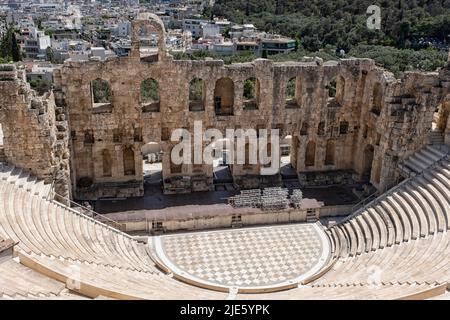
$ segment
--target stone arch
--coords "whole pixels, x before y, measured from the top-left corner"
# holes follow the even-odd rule
[[[167,56],[166,39],[166,33],[165,29],[164,24],[160,18],[156,15],[151,13],[139,13],[136,19],[132,23],[132,43],[131,56],[135,58],[141,58],[149,62],[155,62],[163,59]],[[141,29],[145,29],[158,35],[157,42],[158,51],[155,55],[155,53],[147,55],[141,55],[140,36]]]
[[[142,112],[160,112],[160,103],[159,86],[158,81],[152,78],[147,78],[142,81],[140,87],[140,101],[142,108]]]
[[[323,121],[321,121],[318,126],[317,133],[318,136],[322,136],[325,135],[325,122]]]
[[[315,165],[315,159],[316,147],[316,143],[313,141],[309,141],[306,147],[305,156],[305,167],[310,167]]]
[[[243,92],[243,109],[246,110],[254,110],[258,109],[259,102],[260,88],[259,80],[254,77],[250,77],[252,78],[249,78],[244,81]]]
[[[369,144],[365,147],[363,154],[363,163],[362,172],[363,178],[370,179],[372,168],[374,156],[374,149],[373,145]]]
[[[325,161],[325,165],[334,165],[335,163],[335,141],[334,139],[330,139],[328,140],[327,141],[326,148]]]
[[[372,97],[372,107],[371,112],[377,115],[379,115],[381,114],[382,102],[382,88],[380,83],[378,82],[376,82],[373,88]]]
[[[214,103],[216,115],[233,115],[234,103],[234,98],[235,94],[234,89],[234,82],[229,77],[225,77],[217,80],[215,85],[214,94]]]
[[[123,149],[123,159],[124,175],[127,176],[133,176],[136,174],[135,161],[135,156],[134,151],[131,146],[128,146]]]
[[[112,93],[111,88],[109,82],[103,79],[99,78],[97,78],[91,82],[91,94],[92,106],[95,107],[101,106],[106,104],[110,104],[112,101]]]
[[[107,149],[103,149],[102,154],[102,165],[103,177],[111,177],[112,175],[112,158],[109,150]]]
[[[194,78],[190,81],[189,86],[189,111],[203,111],[205,108],[205,99],[206,93],[204,80],[200,78]]]
[[[302,91],[302,86],[301,79],[298,77],[292,77],[287,81],[285,89],[285,94],[286,108],[297,108],[301,107]]]

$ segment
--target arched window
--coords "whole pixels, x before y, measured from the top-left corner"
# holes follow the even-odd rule
[[[300,131],[300,135],[305,136],[303,135],[308,135],[308,131],[309,127],[308,123],[304,122],[303,123]]]
[[[244,110],[253,110],[258,109],[259,91],[259,82],[256,78],[252,77],[245,80],[244,83],[243,91],[244,107],[243,105]]]
[[[103,176],[106,177],[111,177],[112,175],[112,161],[111,157],[110,152],[108,149],[104,149],[102,152],[102,156],[103,172]]]
[[[216,81],[214,93],[214,103],[216,115],[233,115],[234,101],[234,85],[233,81],[229,78],[222,78]]]
[[[374,86],[373,91],[372,103],[372,107],[371,112],[377,115],[379,115],[381,114],[382,102],[382,90],[381,85],[378,81]]]
[[[321,121],[318,126],[317,134],[318,136],[322,136],[325,135],[325,122],[323,121]]]
[[[329,139],[327,142],[326,149],[325,161],[325,165],[334,165],[335,153],[335,142],[333,139]]]
[[[340,121],[339,132],[341,134],[347,134],[349,129],[349,123],[346,121],[342,121],[341,123]]]
[[[160,112],[160,105],[159,86],[158,82],[152,78],[142,80],[140,88],[140,100],[143,112]]]
[[[86,130],[84,134],[84,143],[87,144],[93,144],[95,142],[93,130],[91,129],[87,130]]]
[[[96,107],[111,103],[111,95],[112,97],[111,89],[109,83],[105,80],[99,78],[94,80],[91,83],[91,87],[92,101],[93,107]]]
[[[314,141],[310,141],[307,145],[305,155],[305,166],[307,167],[316,165],[315,164],[315,157],[316,145]]]
[[[326,87],[326,88],[328,92],[328,97],[332,98],[336,97],[337,89],[336,90],[337,84],[336,77],[334,77],[328,84]]]
[[[205,107],[205,96],[204,81],[199,78],[195,78],[190,81],[189,86],[189,111],[203,111]]]
[[[301,93],[302,95],[301,81],[298,77],[294,77],[290,79],[289,79],[286,85],[285,93],[286,103],[286,108],[299,108],[301,105]]]
[[[124,174],[127,176],[134,176],[135,174],[135,163],[134,152],[132,148],[130,147],[126,147],[123,151],[123,158]]]

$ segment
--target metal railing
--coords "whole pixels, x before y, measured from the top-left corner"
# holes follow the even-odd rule
[[[341,225],[346,222],[358,215],[376,203],[378,203],[384,200],[393,193],[402,188],[410,182],[414,178],[420,177],[429,172],[430,170],[442,165],[446,161],[450,161],[450,152],[444,156],[438,160],[437,160],[431,164],[425,169],[418,173],[413,175],[409,175],[406,179],[391,188],[361,207],[342,220],[334,226]],[[368,199],[366,197],[363,201]],[[357,203],[354,207],[358,205]],[[328,228],[329,229],[332,227]]]
[[[57,193],[53,189],[53,182],[52,187],[47,197],[47,200],[76,214],[84,217],[111,230],[112,231],[120,234],[130,239],[135,240],[133,237],[123,231],[123,224],[120,223],[110,218],[105,215],[98,213],[93,210]]]

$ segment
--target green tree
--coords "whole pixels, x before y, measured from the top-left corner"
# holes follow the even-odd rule
[[[51,83],[48,81],[44,79],[39,78],[31,81],[30,82],[30,86],[40,95],[42,95],[47,92],[50,91],[51,87]]]
[[[255,82],[256,82],[255,78],[251,78],[244,81],[244,90],[243,94],[244,98],[248,100],[255,99]]]
[[[52,48],[51,47],[47,47],[46,50],[46,57],[48,61],[53,62],[54,62],[54,53]]]
[[[12,60],[15,62],[20,61],[22,60],[22,56],[19,45],[18,45],[15,33],[15,30],[11,27],[9,27],[7,31],[6,31],[1,39],[0,44],[0,57],[5,59],[8,60]]]
[[[16,37],[15,32],[12,32],[11,41],[11,55],[14,62],[17,62],[22,60],[22,56],[21,54],[19,45],[18,45]]]

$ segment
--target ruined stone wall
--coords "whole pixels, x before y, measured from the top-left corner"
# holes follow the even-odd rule
[[[0,65],[0,122],[4,136],[3,144],[5,161],[9,163],[27,170],[50,183],[56,178],[55,189],[59,193],[66,196],[70,195],[69,159],[68,140],[65,134],[66,128],[64,124],[59,121],[57,109],[53,93],[47,93],[39,98],[34,90],[31,90],[25,79],[25,70],[16,70],[15,65]]]
[[[61,104],[66,113],[71,134],[71,155],[72,183],[78,198],[138,196],[143,194],[142,145],[151,142],[160,143],[163,151],[163,178],[166,193],[212,190],[213,170],[209,165],[193,165],[174,166],[170,161],[170,152],[173,145],[169,140],[173,129],[185,128],[193,132],[194,120],[202,120],[203,130],[214,127],[224,133],[226,129],[279,129],[281,137],[292,135],[292,163],[303,183],[307,184],[308,175],[326,172],[350,172],[355,181],[367,179],[380,190],[395,182],[397,162],[423,145],[431,128],[433,112],[445,92],[441,78],[449,79],[446,73],[409,73],[397,80],[389,73],[379,68],[370,59],[347,59],[323,63],[321,59],[310,59],[305,62],[275,63],[269,60],[258,59],[250,63],[224,65],[223,61],[174,61],[162,46],[157,57],[140,57],[138,42],[134,39],[131,57],[110,58],[105,61],[67,62],[55,73],[56,88],[61,94]],[[233,165],[231,171],[236,183],[249,188],[260,183],[259,166]],[[159,87],[158,110],[143,108],[140,99],[140,84],[147,78],[157,80]],[[108,81],[113,95],[109,104],[98,106],[92,103],[91,81],[99,78]],[[189,83],[195,77],[204,81],[204,111],[189,111]],[[246,109],[243,95],[245,79],[257,78],[259,88],[255,108]],[[288,80],[296,78],[296,102],[287,101],[285,92]],[[222,104],[233,103],[231,111],[217,112],[217,95],[230,93],[222,100]],[[232,86],[216,88],[224,79],[232,80]],[[336,81],[336,95],[329,95],[329,84]],[[134,27],[145,25],[145,21],[137,19]],[[134,160],[134,170],[130,170],[130,153]],[[152,23],[151,28],[158,28],[158,24]]]

